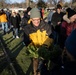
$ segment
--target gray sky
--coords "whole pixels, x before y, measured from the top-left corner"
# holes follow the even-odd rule
[[[17,2],[19,3],[25,1],[25,0],[9,0],[12,2],[12,3]],[[66,0],[68,2],[71,0]],[[10,1],[8,0],[6,0],[8,1]],[[36,0],[32,0],[34,1]]]

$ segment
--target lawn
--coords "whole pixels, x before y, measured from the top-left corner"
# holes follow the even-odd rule
[[[22,36],[21,38],[22,33],[20,34],[20,38],[17,39],[16,37],[15,40],[12,36],[12,32],[8,33],[10,34],[3,35],[0,37],[2,37],[4,42],[7,47],[7,51],[9,54],[9,56],[14,64],[15,69],[16,67],[17,73],[19,75],[32,75],[30,74],[32,70],[31,65],[31,60],[29,54],[28,56],[26,52],[26,48],[22,43]],[[1,34],[2,33],[0,30],[0,36]],[[5,74],[0,74],[3,75]]]

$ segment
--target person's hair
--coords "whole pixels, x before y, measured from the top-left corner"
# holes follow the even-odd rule
[[[59,3],[56,8],[57,9],[62,9],[62,7]]]
[[[5,12],[2,8],[1,10],[1,14],[5,14]]]

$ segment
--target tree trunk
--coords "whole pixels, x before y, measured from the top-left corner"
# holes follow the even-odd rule
[[[76,2],[76,0],[72,0],[72,3]]]
[[[29,7],[30,5],[30,0],[26,0],[26,6]]]

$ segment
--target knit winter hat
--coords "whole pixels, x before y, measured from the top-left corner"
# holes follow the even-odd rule
[[[68,13],[68,18],[69,18],[76,14],[76,12],[70,8],[67,8],[66,10]]]
[[[30,18],[41,18],[40,12],[38,8],[32,8],[30,14]]]
[[[66,40],[65,45],[65,46],[67,50],[70,54],[76,58],[76,28]]]

